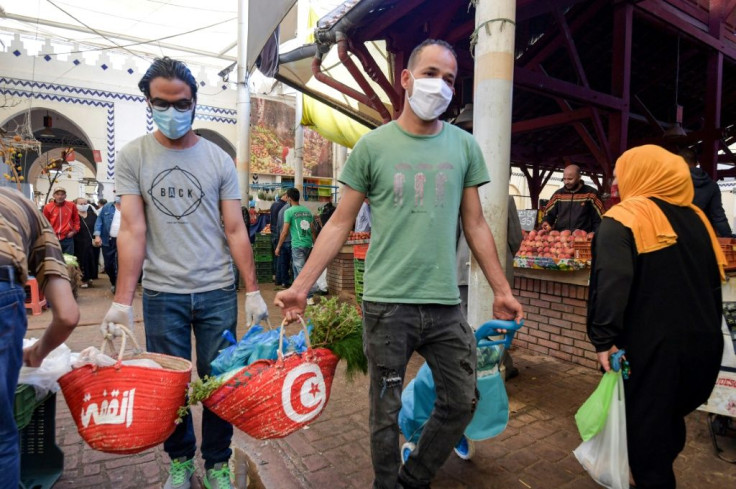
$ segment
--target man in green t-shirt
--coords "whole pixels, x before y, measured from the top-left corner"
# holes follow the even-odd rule
[[[498,258],[493,237],[484,216],[477,187],[490,181],[480,148],[470,134],[439,119],[451,101],[458,63],[452,47],[444,41],[427,40],[414,49],[399,80],[406,91],[404,109],[398,119],[365,135],[354,148],[339,180],[344,184],[341,200],[305,267],[290,289],[277,294],[275,302],[291,322],[304,312],[307,293],[325,267],[339,251],[353,225],[364,198],[370,198],[372,215],[371,243],[366,257],[363,304],[364,349],[368,360],[370,380],[370,415],[371,449],[374,472],[374,489],[425,488],[463,435],[476,407],[476,344],[473,332],[461,312],[455,265],[457,220],[461,216],[468,244],[493,290],[493,314],[496,318],[522,320],[523,309],[512,293]],[[425,358],[435,380],[437,397],[432,416],[425,425],[417,445],[402,467],[397,418],[401,405],[401,394],[407,362],[415,350]]]
[[[306,207],[299,204],[300,194],[299,190],[295,188],[289,188],[286,193],[287,203],[291,206],[284,211],[284,223],[275,252],[276,257],[280,255],[281,247],[288,236],[291,236],[292,271],[294,279],[298,276],[305,264],[311,252],[315,238],[314,218],[310,210]],[[307,301],[310,305],[312,302],[312,290],[309,290]]]

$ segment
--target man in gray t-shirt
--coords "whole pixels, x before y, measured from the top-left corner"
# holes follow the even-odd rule
[[[184,63],[167,58],[155,60],[139,83],[159,130],[130,142],[120,151],[116,164],[116,194],[122,196],[122,221],[118,236],[119,270],[114,301],[102,324],[104,334],[119,334],[118,325],[133,327],[131,303],[142,266],[143,306],[147,351],[191,359],[191,332],[196,339],[198,375],[203,377],[211,372],[210,363],[227,344],[221,334],[227,330],[235,335],[237,322],[237,295],[232,270],[233,261],[244,278],[246,287],[245,311],[247,324],[259,322],[269,314],[258,289],[253,254],[242,217],[235,165],[225,152],[191,130],[196,102],[197,83]],[[233,426],[204,407],[202,419],[202,456],[204,460],[206,487],[219,489],[231,487],[228,465]],[[191,416],[186,416],[163,445],[171,460],[170,475],[163,489],[189,489],[195,466],[196,440]]]
[[[280,253],[275,258],[277,264],[276,277],[276,289],[280,290],[289,287],[292,281],[291,268],[292,255],[291,246],[291,236],[288,235],[281,247]],[[285,211],[291,207],[288,203],[279,210],[276,226],[272,231],[277,236],[276,243],[278,245],[278,240],[284,225],[284,217]],[[284,199],[286,194],[284,192]]]

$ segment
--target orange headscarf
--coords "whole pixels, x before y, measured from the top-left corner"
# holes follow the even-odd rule
[[[621,202],[609,210],[605,215],[616,220],[633,232],[638,254],[652,252],[676,244],[677,235],[663,212],[649,197],[658,198],[673,205],[692,208],[704,224],[709,234],[719,267],[722,280],[725,279],[724,267],[727,263],[710,222],[700,209],[693,204],[694,189],[688,166],[682,158],[656,145],[646,145],[633,148],[623,153],[616,163],[616,172]]]

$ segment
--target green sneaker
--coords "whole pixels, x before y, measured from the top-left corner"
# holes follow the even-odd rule
[[[176,459],[172,459],[169,476],[165,484],[163,489],[190,489],[191,485],[191,478],[196,470],[193,459],[187,459],[184,457]]]
[[[204,485],[206,489],[233,489],[232,482],[231,484],[230,470],[227,462],[222,462],[214,465],[213,468],[206,470],[206,475],[204,479]]]

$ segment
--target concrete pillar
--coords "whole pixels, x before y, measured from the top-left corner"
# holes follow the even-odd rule
[[[513,82],[516,0],[477,0],[475,26],[478,34],[475,52],[473,123],[473,133],[481,148],[492,182],[480,188],[480,196],[484,214],[494,236],[501,264],[505,263],[507,244],[507,231],[508,191],[510,160],[511,118]],[[468,320],[473,328],[492,318],[493,294],[476,260],[472,256],[469,281]]]
[[[294,164],[295,168],[294,185],[303,195],[303,160],[304,138],[304,129],[301,123],[303,107],[303,96],[299,91],[296,95],[295,106],[295,155]]]
[[[249,79],[247,54],[248,48],[248,24],[249,0],[238,0],[238,39],[237,72],[237,99],[236,103],[237,113],[237,135],[236,164],[241,200],[246,206],[248,201],[250,176],[250,124],[251,102],[249,87]]]

